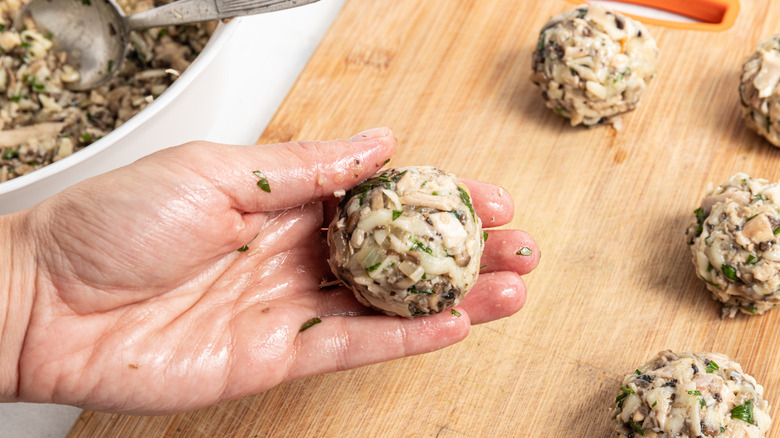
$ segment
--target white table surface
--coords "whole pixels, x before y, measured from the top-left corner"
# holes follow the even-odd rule
[[[253,17],[245,17],[231,42],[219,56],[221,61],[235,64],[239,69],[233,71],[243,72],[224,80],[239,80],[246,84],[241,96],[235,96],[230,101],[232,111],[216,123],[214,132],[203,139],[218,142],[241,144],[253,144],[265,128],[342,7],[346,0],[321,0],[317,3],[302,7]],[[13,404],[0,404],[0,438],[44,438],[65,437],[81,411],[77,408],[66,406],[17,403]],[[256,129],[240,136],[232,133],[239,131],[233,127],[238,124],[252,123]],[[239,117],[231,116],[238,113],[243,115]]]

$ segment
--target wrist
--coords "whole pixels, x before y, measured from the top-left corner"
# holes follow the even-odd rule
[[[19,363],[34,300],[35,262],[33,255],[33,246],[29,229],[28,211],[0,216],[0,402],[18,401],[19,375]]]

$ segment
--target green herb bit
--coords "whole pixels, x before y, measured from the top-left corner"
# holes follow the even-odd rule
[[[475,218],[475,213],[469,194],[462,187],[458,187],[458,192],[459,190],[460,197],[463,202],[468,208],[472,216],[472,218]]]
[[[748,311],[748,312],[752,314],[756,314],[757,310],[755,307],[753,307],[746,310]]]
[[[256,170],[251,172],[259,178],[260,178],[258,182],[257,181],[257,186],[261,188],[264,191],[270,193],[271,191],[269,183],[267,179],[260,170]]]
[[[532,250],[528,247],[523,247],[515,253],[517,254],[515,255],[528,256],[532,255]]]
[[[709,374],[719,369],[719,367],[717,363],[713,361],[710,361],[707,365],[705,372]]]
[[[18,154],[19,150],[17,149],[10,148],[6,149],[2,156],[3,159],[8,160],[13,159],[18,157]]]
[[[700,407],[702,408],[706,407],[706,403],[703,398],[701,399],[699,399]]]
[[[702,224],[706,218],[706,215],[703,209],[703,208],[700,207],[693,211],[697,220],[697,223]]]
[[[451,309],[452,316],[453,315],[457,317],[460,317],[461,315],[461,313],[457,311],[457,310],[453,308],[454,309]]]
[[[449,212],[452,213],[460,222],[462,219],[463,212],[459,210],[453,210]]]
[[[158,32],[157,37],[158,39],[163,37],[164,36],[168,34],[168,30],[165,28],[161,28]]]
[[[766,200],[764,196],[760,194],[758,194],[753,197],[753,198],[757,200]]]
[[[745,263],[748,264],[757,264],[759,261],[759,259],[751,254],[750,254],[747,259]]]
[[[638,369],[636,369],[634,373],[636,375],[640,375],[642,374],[640,370]]]
[[[236,250],[239,252],[245,252],[249,249],[248,245],[244,244],[246,245],[244,245],[238,249]]]
[[[754,419],[754,408],[752,400],[748,400],[743,404],[739,406],[734,407],[731,411],[731,417],[744,421],[750,424],[755,424]]]
[[[480,270],[488,266],[487,265],[486,263],[484,266],[483,264],[480,268]]]
[[[714,282],[710,280],[703,278],[701,279],[706,282],[708,284],[712,286],[718,288],[716,289],[721,289],[721,286]]]
[[[537,51],[541,52],[544,49],[546,37],[546,33],[542,33],[541,32],[540,37],[537,47]]]
[[[396,220],[402,215],[403,211],[399,210],[393,210],[392,213],[392,220],[394,221]]]
[[[559,106],[556,106],[555,109],[556,113],[557,113],[562,116],[565,116],[563,108]]]
[[[714,268],[713,267],[712,265],[708,263],[708,265],[706,269],[706,272],[712,272],[710,271]]]
[[[383,262],[379,262],[375,264],[366,268],[366,271],[369,273],[374,271],[378,269],[382,263]]]
[[[688,391],[686,392],[690,395],[702,395],[700,391],[698,390],[694,390],[692,391]]]
[[[620,390],[622,391],[622,394],[618,395],[615,400],[615,403],[620,407],[622,407],[622,401],[629,395],[634,393],[633,389],[622,386],[620,386]]]
[[[633,430],[641,435],[643,435],[643,429],[636,423],[631,419],[629,419],[629,423],[631,427]]]
[[[780,226],[776,227],[773,231],[773,234],[778,235],[776,234],[780,233]]]
[[[653,401],[655,402],[651,405],[651,409],[652,408],[656,406],[658,402],[657,401]]]
[[[758,212],[757,214],[755,214],[751,216],[746,219],[746,222],[751,220],[758,216]]]
[[[489,235],[486,231],[483,231],[483,241],[486,242],[487,242]]]
[[[92,140],[92,135],[89,133],[84,133],[79,137],[82,142],[88,142]]]
[[[383,163],[383,165],[385,165],[389,163],[391,159],[390,158],[386,159]]]
[[[113,66],[114,62],[113,60],[109,60],[107,64],[107,72],[109,72],[109,73],[113,70]]]
[[[720,428],[720,432],[725,432],[726,429],[722,426]]]
[[[5,29],[5,24],[1,23],[0,24],[0,31],[4,31]]]
[[[421,250],[428,254],[432,254],[432,249],[426,246],[413,237],[410,236],[409,239],[412,240],[413,244],[410,248],[409,251]]]
[[[417,289],[414,285],[407,289],[407,291],[411,294],[433,294],[434,292],[433,290],[429,289]]]
[[[308,329],[317,324],[321,323],[323,321],[319,318],[315,318],[317,317],[311,319],[302,325],[299,331],[300,332],[302,332]]]
[[[733,267],[722,263],[721,270],[726,277],[731,280],[736,281],[738,280],[736,273],[736,269]]]
[[[434,196],[438,196],[438,192],[437,191],[433,191],[432,194]]]
[[[17,95],[9,98],[13,102],[17,102],[17,103],[21,100],[22,96],[21,95]]]

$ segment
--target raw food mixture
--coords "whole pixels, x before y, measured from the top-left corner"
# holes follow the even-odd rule
[[[458,304],[477,280],[484,240],[481,222],[474,210],[468,189],[452,175],[432,167],[423,166],[387,169],[349,191],[341,200],[335,217],[328,230],[330,253],[329,263],[335,275],[351,289],[361,303],[390,315],[409,317],[440,312]]]
[[[704,280],[715,298],[724,304],[723,316],[733,317],[738,311],[752,315],[762,314],[780,303],[780,246],[777,241],[780,230],[780,188],[778,184],[751,177],[743,173],[739,173],[707,194],[700,207],[696,209],[686,232],[686,242],[690,247],[697,276]]]
[[[13,20],[26,0],[3,0],[0,4],[0,182],[26,174],[67,156],[89,145],[118,127],[142,110],[169,87],[202,50],[216,26],[214,22],[183,26],[152,29],[131,34],[132,48],[116,77],[108,84],[87,92],[75,92],[67,89],[67,83],[78,81],[78,72],[66,64],[65,54],[56,52],[53,48],[52,36],[36,31],[33,21],[27,20],[24,31],[17,32],[12,29]],[[140,12],[168,2],[163,0],[118,0],[118,4],[128,13]]]
[[[670,351],[663,351],[645,365],[625,376],[615,401],[615,407],[612,413],[614,427],[620,436],[652,438],[708,438],[712,437],[729,438],[761,438],[766,436],[772,423],[768,413],[770,408],[763,396],[763,388],[749,375],[743,372],[741,366],[724,355],[713,353],[674,353]]]
[[[770,38],[760,42],[755,50],[746,60],[743,65],[739,93],[744,117],[748,126],[775,146],[780,147],[780,103],[779,99],[780,91],[780,35],[775,35]]]
[[[655,73],[658,54],[656,43],[647,30],[641,23],[597,5],[583,5],[576,9],[551,17],[540,32],[537,48],[533,53],[532,66],[533,70],[532,81],[543,90],[542,94],[547,106],[563,116],[569,118],[572,125],[608,123],[618,124],[620,114],[633,110]]]

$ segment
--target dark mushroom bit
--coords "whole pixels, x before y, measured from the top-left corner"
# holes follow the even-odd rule
[[[743,173],[739,173],[708,193],[700,207],[696,209],[686,232],[686,243],[690,246],[697,275],[706,282],[708,288],[717,300],[724,304],[723,316],[733,317],[738,311],[748,314],[762,314],[780,303],[780,246],[776,243],[780,229],[780,187],[763,179],[755,179]]]
[[[476,282],[484,243],[481,222],[473,207],[468,189],[452,175],[432,167],[422,166],[389,169],[381,172],[347,192],[340,202],[336,214],[328,230],[330,253],[329,263],[334,274],[352,290],[361,303],[390,315],[409,317],[440,312],[458,304]]]
[[[533,82],[543,90],[542,94],[547,106],[563,116],[569,118],[572,125],[584,124],[591,125],[619,122],[619,115],[635,108],[643,92],[655,74],[658,52],[656,43],[641,23],[611,11],[599,5],[583,5],[573,10],[551,17],[540,32],[538,43],[532,56]]]
[[[645,365],[625,376],[614,401],[614,408],[612,412],[614,428],[620,436],[654,438],[702,438],[711,437],[734,438],[761,438],[766,436],[771,426],[768,402],[762,398],[764,389],[753,378],[742,371],[741,366],[724,355],[715,353],[674,353],[668,350],[660,353]]]

